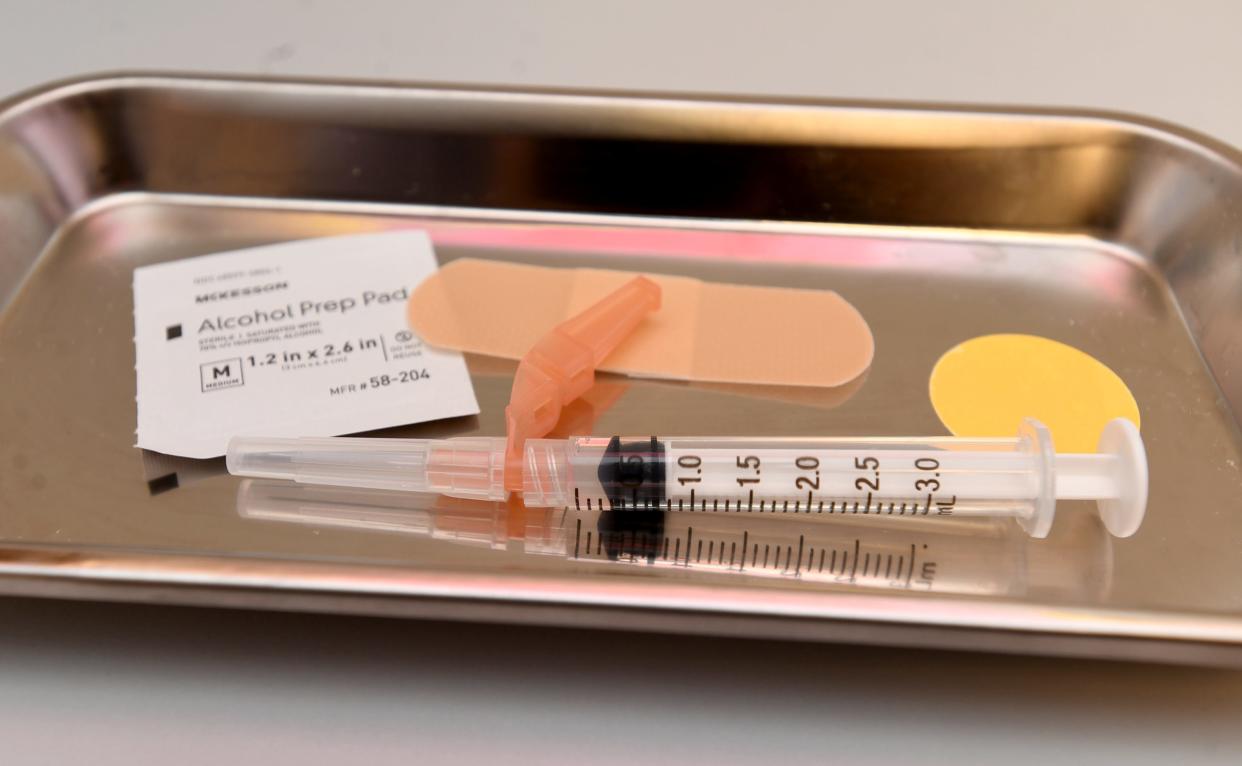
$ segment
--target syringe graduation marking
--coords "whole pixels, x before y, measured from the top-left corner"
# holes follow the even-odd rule
[[[664,498],[664,511],[734,513],[742,511],[769,514],[778,512],[785,513],[870,515],[927,516],[936,502],[933,497],[925,499],[921,503],[913,505],[906,502],[875,503],[874,499],[857,501],[818,500],[804,505],[802,500],[795,500],[791,509],[787,500],[779,502],[760,499],[756,506],[752,498],[734,500],[730,498],[717,498],[713,498],[709,509],[706,498],[698,497],[693,504],[678,497],[675,507],[673,498]],[[611,497],[586,497],[586,510],[617,511],[650,510],[641,500],[623,498],[618,504]],[[575,488],[574,510],[583,510],[579,489]],[[952,515],[949,510],[938,511],[938,515]]]
[[[853,464],[856,469],[868,469],[861,478],[839,464],[852,454],[847,450],[827,448],[789,449],[785,454],[793,459],[794,484],[806,497],[781,497],[793,488],[777,489],[778,495],[772,498],[763,487],[777,487],[792,474],[782,472],[780,450],[762,458],[763,472],[757,455],[739,455],[729,460],[735,450],[718,447],[705,447],[711,454],[682,447],[668,448],[662,440],[651,436],[622,442],[621,437],[612,437],[596,469],[607,497],[586,498],[591,510],[650,510],[662,504],[667,511],[698,512],[711,512],[786,513],[873,515],[931,515],[931,508],[937,507],[938,515],[951,515],[954,500],[937,502],[935,492],[917,500],[876,497],[882,482],[888,482],[888,470],[880,470],[880,460],[874,456],[853,456]],[[915,459],[914,468],[938,483],[944,480],[938,460],[927,457]],[[853,487],[867,494],[851,496],[847,487],[831,488],[832,481],[847,480],[854,475]],[[745,488],[745,495],[730,497],[724,487],[732,479]],[[581,508],[580,489],[574,486],[574,508]],[[895,482],[912,469],[898,467]],[[773,459],[778,464],[775,473],[766,470]],[[735,461],[742,475],[729,474]],[[827,477],[838,477],[821,488]],[[824,494],[837,494],[830,500]]]

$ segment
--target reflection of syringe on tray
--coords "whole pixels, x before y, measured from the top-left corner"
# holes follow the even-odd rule
[[[655,571],[712,574],[821,584],[835,587],[1004,595],[1037,592],[1067,596],[1095,596],[1108,587],[1112,559],[1110,537],[1086,516],[1073,517],[1069,533],[1035,543],[1009,522],[907,519],[903,521],[845,519],[830,525],[806,519],[650,511],[611,511],[564,509],[527,509],[516,503],[469,501],[418,493],[296,484],[280,481],[248,480],[239,488],[238,509],[243,518],[440,540],[447,543],[549,556],[590,566],[618,567],[627,572]]]
[[[526,506],[631,512],[678,512],[808,519],[916,517],[931,522],[973,517],[1013,518],[1034,538],[1049,535],[1058,499],[1095,499],[1105,527],[1115,536],[1133,535],[1143,519],[1147,494],[1147,464],[1140,435],[1128,420],[1112,421],[1101,436],[1099,454],[1055,454],[1048,430],[1028,419],[1015,439],[920,438],[580,437],[545,439],[563,408],[593,386],[596,366],[660,300],[657,286],[639,277],[580,315],[560,325],[534,347],[519,367],[506,417],[508,436],[446,439],[237,438],[230,445],[226,462],[232,474],[318,484],[440,493],[454,497],[497,501],[519,492]]]

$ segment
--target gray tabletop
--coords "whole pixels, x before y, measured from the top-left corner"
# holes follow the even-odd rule
[[[640,759],[752,763],[764,761],[973,762],[1043,763],[1066,757],[1078,763],[1239,762],[1242,673],[1177,667],[581,631],[0,599],[0,733],[5,763],[217,763],[416,762],[630,762]],[[1232,77],[1242,60],[1235,38],[1242,10],[1236,2],[1067,2],[1018,4],[968,0],[837,3],[522,3],[136,2],[0,2],[0,92],[8,93],[57,78],[106,70],[141,69],[1069,106],[1116,109],[1167,118],[1242,146],[1242,106]]]

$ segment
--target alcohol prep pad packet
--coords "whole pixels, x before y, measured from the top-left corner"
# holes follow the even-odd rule
[[[406,303],[413,289],[438,268],[430,240],[423,231],[404,231],[296,241],[136,268],[133,281],[138,420],[136,446],[181,457],[208,458],[223,455],[231,437],[250,434],[277,436],[332,436],[480,412],[462,354],[428,347],[406,324]]]

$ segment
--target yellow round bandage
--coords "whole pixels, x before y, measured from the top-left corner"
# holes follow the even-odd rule
[[[956,436],[1014,436],[1023,417],[1036,418],[1050,429],[1058,452],[1095,452],[1103,427],[1113,418],[1124,417],[1141,426],[1138,406],[1128,387],[1116,373],[1095,358],[1068,345],[1042,337],[1015,334],[986,335],[963,342],[947,352],[937,361],[930,378],[930,397],[936,413],[947,428]]]

